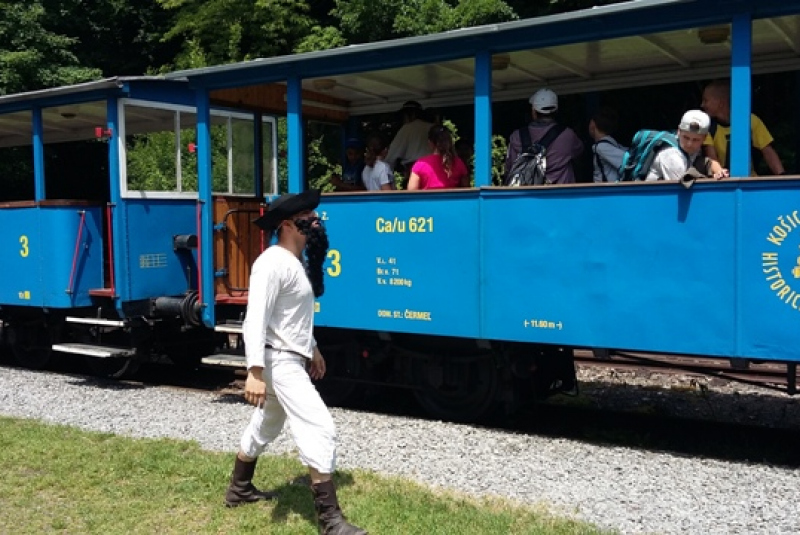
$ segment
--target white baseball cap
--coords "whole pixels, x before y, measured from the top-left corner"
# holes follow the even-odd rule
[[[700,110],[688,110],[683,116],[679,125],[679,129],[683,131],[699,134],[707,134],[710,126],[710,118],[706,113]]]
[[[535,92],[529,99],[529,101],[535,111],[547,114],[552,113],[558,110],[558,98],[555,92],[547,88],[543,88]]]

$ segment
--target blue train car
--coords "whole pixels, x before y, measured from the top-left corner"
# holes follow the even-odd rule
[[[797,177],[751,177],[748,132],[753,76],[799,70],[800,1],[642,0],[572,13],[420,37],[178,72],[164,76],[22,96],[0,97],[0,127],[5,115],[26,114],[36,171],[35,204],[46,200],[42,159],[53,106],[95,101],[108,159],[106,211],[91,211],[91,240],[73,294],[57,295],[66,308],[55,322],[44,285],[31,289],[34,302],[18,303],[16,286],[1,291],[0,315],[22,339],[18,310],[49,316],[36,325],[40,332],[62,322],[71,328],[50,335],[57,351],[85,354],[108,374],[128,373],[139,362],[165,355],[178,362],[242,366],[240,331],[246,302],[249,267],[269,240],[249,222],[268,208],[282,172],[292,193],[305,189],[310,179],[305,152],[317,122],[342,124],[342,133],[385,118],[413,98],[447,119],[458,114],[474,140],[474,188],[428,192],[325,194],[319,210],[331,237],[325,294],[317,302],[318,337],[327,349],[331,378],[319,386],[331,396],[356,395],[365,383],[409,388],[431,413],[450,419],[473,419],[503,401],[507,406],[574,387],[573,348],[593,347],[787,362],[793,372],[800,335],[793,327],[800,305]],[[581,121],[607,91],[670,83],[703,81],[723,76],[732,78],[731,180],[688,183],[583,184],[524,188],[495,187],[497,137],[510,134],[509,107],[544,85],[564,95],[584,96]],[[70,246],[36,258],[67,273]],[[276,120],[286,120],[286,160],[278,159]],[[75,220],[63,227],[74,246]],[[52,280],[58,293],[66,278]]]

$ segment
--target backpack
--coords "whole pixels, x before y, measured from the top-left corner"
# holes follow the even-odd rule
[[[619,170],[619,181],[626,181],[645,180],[654,159],[658,152],[665,148],[670,147],[680,148],[676,134],[671,132],[644,129],[638,131],[634,136],[630,147],[624,154]]]
[[[528,126],[519,129],[522,151],[517,157],[507,175],[505,181],[505,186],[520,186],[541,185],[547,183],[546,176],[546,151],[550,144],[567,128],[559,124],[554,124],[537,143],[532,142]]]

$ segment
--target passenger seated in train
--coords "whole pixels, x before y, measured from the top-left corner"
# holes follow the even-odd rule
[[[682,117],[677,130],[677,136],[680,148],[672,147],[667,147],[659,151],[654,158],[646,177],[646,181],[665,180],[681,180],[688,176],[692,178],[722,178],[725,174],[719,163],[704,156],[702,150],[703,142],[709,130],[710,118],[706,113],[700,110],[689,110]]]
[[[728,81],[716,80],[705,87],[702,99],[702,108],[711,117],[712,121],[709,132],[704,141],[704,148],[706,156],[720,162],[727,172],[730,167],[730,153],[729,149],[730,135],[730,85]],[[751,114],[751,139],[752,147],[760,151],[766,163],[774,175],[780,175],[787,174],[777,153],[772,146],[773,138],[769,131],[758,116]],[[751,159],[750,176],[757,176]]]
[[[626,149],[612,136],[618,124],[618,115],[615,109],[604,107],[597,110],[590,120],[588,128],[590,135],[595,142],[592,147],[593,157],[593,182],[618,182],[620,177],[619,171]]]
[[[330,178],[330,182],[334,187],[336,192],[364,190],[364,186],[361,182],[362,172],[364,167],[362,143],[358,138],[351,138],[346,141],[345,160],[342,165],[342,175],[334,175]]]
[[[390,167],[384,160],[388,149],[383,139],[379,134],[371,135],[367,140],[365,154],[365,166],[362,173],[362,182],[366,190],[372,191],[377,190],[389,190],[394,189],[394,177]]]
[[[445,188],[470,187],[469,174],[466,166],[457,155],[455,151],[451,132],[445,127],[441,125],[435,125],[429,129],[428,141],[433,154],[419,158],[412,167],[407,189],[412,190],[441,189]]]
[[[583,143],[571,128],[558,124],[556,117],[559,108],[557,94],[550,89],[544,88],[535,92],[528,101],[531,105],[532,120],[527,126],[532,142],[536,143],[543,139],[552,128],[564,129],[561,133],[550,142],[546,150],[546,163],[545,178],[547,184],[563,184],[576,182],[573,164],[583,152],[584,148]],[[518,156],[522,151],[522,143],[519,129],[510,134],[505,164],[505,175],[507,176]]]

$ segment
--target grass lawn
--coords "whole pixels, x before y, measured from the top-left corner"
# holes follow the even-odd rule
[[[0,534],[45,533],[97,533],[110,534],[259,533],[297,535],[318,533],[309,487],[297,480],[307,473],[294,456],[261,456],[254,483],[261,488],[278,490],[279,500],[229,509],[221,505],[234,456],[204,451],[191,441],[133,439],[22,420],[0,417]],[[601,534],[592,526],[551,517],[544,512],[497,499],[478,500],[430,489],[403,479],[381,477],[364,471],[335,473],[340,503],[349,519],[374,535],[455,534]]]

